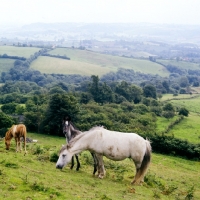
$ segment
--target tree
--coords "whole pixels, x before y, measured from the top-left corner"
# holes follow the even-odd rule
[[[163,81],[162,84],[164,88],[165,88],[167,93],[169,92],[169,83],[167,81]]]
[[[189,86],[189,82],[187,77],[181,77],[179,81],[180,85],[180,87],[187,88],[185,87]]]
[[[163,113],[162,114],[165,118],[170,119],[168,118],[173,118],[175,115],[175,109],[171,103],[168,103],[164,105],[163,109]]]
[[[150,97],[156,99],[157,97],[156,88],[152,85],[145,85],[143,89],[143,93],[145,97]]]
[[[4,113],[9,114],[14,114],[16,112],[16,108],[17,104],[15,103],[9,103],[2,105],[1,109]]]
[[[182,108],[180,109],[178,114],[181,115],[188,117],[189,112],[190,111],[185,108]]]
[[[89,89],[90,93],[94,96],[93,97],[96,102],[99,102],[99,77],[94,75],[92,75],[91,78],[92,78],[92,82],[89,87]]]
[[[170,111],[174,112],[175,110],[172,104],[170,103],[168,103],[164,105],[163,110],[166,111]]]
[[[78,112],[79,114],[79,105],[77,100],[73,95],[67,94],[56,94],[52,96],[51,97],[45,114],[45,118],[43,124],[43,128],[46,133],[46,131],[51,134],[57,135],[61,134],[61,125],[63,117],[68,116],[70,116],[73,120],[74,122],[77,117]]]
[[[142,90],[141,88],[137,86],[132,84],[133,85],[126,83],[128,82],[122,81],[121,83],[116,86],[115,92],[120,95],[123,96],[127,100],[131,102],[138,103],[141,101],[142,95]]]
[[[0,112],[0,136],[3,137],[4,137],[7,130],[7,128],[10,128],[14,123],[15,125],[15,120],[11,117],[2,112]]]

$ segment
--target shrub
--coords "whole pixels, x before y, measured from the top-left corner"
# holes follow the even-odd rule
[[[188,116],[189,112],[190,111],[185,108],[182,108],[180,109],[178,114],[181,115],[189,117]]]

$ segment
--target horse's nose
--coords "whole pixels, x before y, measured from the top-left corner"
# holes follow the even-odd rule
[[[63,167],[62,166],[58,164],[59,165],[56,165],[57,170],[58,169],[62,169]]]

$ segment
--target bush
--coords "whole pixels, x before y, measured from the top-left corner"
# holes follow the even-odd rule
[[[188,116],[189,112],[190,111],[185,108],[182,108],[180,109],[178,114],[181,115],[189,117]]]

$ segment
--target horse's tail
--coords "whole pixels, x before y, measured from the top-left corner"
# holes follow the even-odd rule
[[[144,155],[140,169],[140,180],[143,181],[146,172],[150,163],[151,159],[151,152],[152,150],[151,145],[149,140],[144,141],[146,142],[146,151]]]

